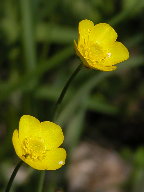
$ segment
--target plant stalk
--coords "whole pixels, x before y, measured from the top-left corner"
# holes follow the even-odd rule
[[[13,172],[10,178],[6,187],[6,188],[5,192],[10,192],[11,187],[13,183],[15,177],[19,169],[23,163],[23,162],[21,159],[19,163],[18,163],[13,171]]]
[[[52,121],[54,121],[58,108],[62,102],[64,98],[64,96],[65,96],[70,84],[72,81],[76,76],[79,72],[81,70],[82,66],[80,63],[78,66],[67,81],[60,94],[54,106],[53,112],[51,118]],[[44,183],[45,177],[45,172],[42,172],[40,178],[38,190],[38,192],[43,192]]]
[[[66,93],[70,84],[75,77],[79,72],[81,70],[82,66],[80,63],[78,66],[72,74],[66,83],[61,92],[54,106],[53,112],[52,115],[52,120],[54,120],[58,109],[63,100]]]

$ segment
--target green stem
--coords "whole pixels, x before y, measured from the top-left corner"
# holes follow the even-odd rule
[[[81,69],[82,67],[82,66],[80,63],[78,66],[72,74],[66,83],[61,92],[55,104],[52,116],[52,120],[55,118],[56,114],[57,111],[59,106],[62,102],[69,86],[72,81]]]
[[[43,190],[44,181],[45,175],[45,171],[42,171],[40,177],[38,188],[38,192],[42,192]]]
[[[9,192],[11,188],[13,181],[19,169],[23,163],[22,159],[16,166],[15,169],[14,169],[12,174],[6,187],[6,188],[5,192]]]
[[[82,67],[81,63],[79,66],[78,64],[78,66],[72,74],[66,83],[61,92],[54,106],[54,108],[51,119],[53,120],[54,119],[59,106],[62,102],[67,91],[70,84],[74,78],[78,73],[81,69]],[[41,174],[39,183],[38,192],[42,192],[43,190],[44,182],[45,178],[45,174],[44,172],[42,173]]]

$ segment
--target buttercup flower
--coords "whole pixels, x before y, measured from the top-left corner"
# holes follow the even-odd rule
[[[117,36],[117,34],[113,28],[108,24],[104,23],[100,23],[95,25],[92,21],[88,20],[82,20],[79,24],[79,32],[78,43],[75,42],[77,41],[74,41],[76,53],[80,58],[85,66],[90,68],[97,69],[103,71],[111,71],[116,69],[118,67],[114,66],[114,65],[128,59],[129,57],[129,53],[126,47],[121,43],[117,41],[116,42]]]
[[[66,155],[66,151],[62,148],[58,148],[63,142],[64,138],[62,130],[60,126],[52,122],[47,121],[41,122],[39,120],[32,116],[28,115],[23,115],[20,120],[19,125],[19,130],[15,129],[13,134],[12,141],[17,155],[26,163],[35,169],[42,170],[54,170],[58,169],[63,165],[65,164]]]

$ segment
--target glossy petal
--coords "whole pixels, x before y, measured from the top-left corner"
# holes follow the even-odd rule
[[[89,67],[89,65],[84,57],[83,57],[78,48],[78,46],[75,40],[74,43],[74,48],[76,52],[76,53],[80,58],[85,66],[88,67]]]
[[[115,42],[108,50],[108,52],[109,56],[104,60],[103,64],[106,66],[113,65],[124,61],[128,59],[129,58],[129,54],[128,50],[123,44],[119,42]]]
[[[79,24],[79,42],[80,44],[86,42],[88,40],[90,31],[91,31],[94,26],[94,23],[92,21],[85,19],[86,20],[82,20]]]
[[[22,152],[20,140],[19,139],[18,130],[16,130],[18,129],[14,130],[12,138],[12,142],[16,153],[20,158],[22,156]]]
[[[42,126],[41,131],[42,129],[41,134],[41,136],[43,139],[46,145],[48,150],[53,149],[58,147],[63,143],[64,137],[62,130],[60,126],[52,122],[48,121],[43,121],[45,122],[41,122],[41,128]]]
[[[51,151],[47,151],[46,157],[42,160],[36,161],[34,161],[28,157],[23,160],[29,165],[35,169],[42,170],[54,170],[58,169],[63,165],[65,164],[66,155],[66,151],[62,148],[58,148],[56,149]]]
[[[93,42],[91,43],[96,43],[102,46],[102,47],[106,47],[115,42],[117,38],[117,34],[115,30],[108,24],[104,23],[100,23],[96,25],[92,28],[92,29],[89,35],[89,41]]]
[[[41,131],[41,125],[39,120],[32,116],[28,115],[23,115],[20,120],[19,125],[19,136],[20,140],[22,140],[28,137],[30,137],[39,136]]]
[[[94,63],[93,65],[89,66],[90,68],[95,69],[102,71],[112,71],[116,69],[118,67],[114,66],[110,65],[111,66],[106,66],[103,64],[99,65],[101,64],[98,64]]]

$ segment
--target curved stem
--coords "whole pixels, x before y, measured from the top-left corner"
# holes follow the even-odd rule
[[[55,117],[56,113],[59,106],[62,102],[67,91],[70,84],[74,78],[78,73],[81,69],[82,67],[82,66],[80,63],[78,66],[72,74],[66,83],[61,92],[55,104],[52,115],[52,121]]]
[[[80,71],[82,67],[82,66],[80,63],[78,66],[67,81],[60,94],[54,106],[53,112],[51,117],[52,121],[54,119],[59,106],[62,102],[66,93],[68,89],[70,84],[74,78],[78,73]],[[41,173],[40,180],[38,188],[38,192],[42,192],[43,190],[44,182],[45,178],[45,174],[43,173]]]
[[[11,188],[13,181],[19,169],[23,163],[22,159],[16,166],[15,169],[14,169],[12,174],[6,187],[6,188],[5,192],[9,192]]]

